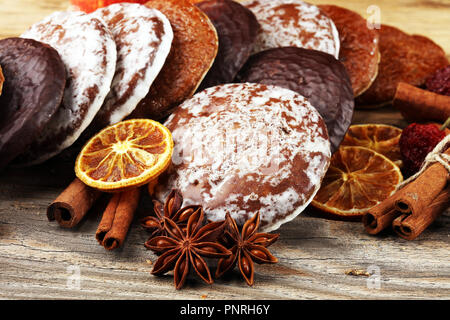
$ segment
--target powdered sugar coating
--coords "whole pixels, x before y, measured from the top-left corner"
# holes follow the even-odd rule
[[[255,213],[261,212],[261,228],[268,231],[277,229],[281,224],[291,220],[304,210],[319,189],[323,177],[328,167],[331,154],[328,136],[323,119],[304,97],[290,90],[278,87],[258,84],[243,83],[217,86],[204,90],[182,104],[169,118],[165,124],[172,132],[175,145],[172,160],[172,165],[161,179],[156,191],[156,196],[163,201],[172,188],[180,189],[187,204],[203,204],[207,218],[215,221],[223,219],[227,211],[241,224]]]
[[[49,44],[58,51],[65,65],[68,79],[68,84],[65,90],[62,104],[45,129],[42,135],[34,142],[29,151],[23,157],[23,161],[29,164],[35,164],[43,162],[73,144],[83,131],[91,122],[103,103],[105,98],[109,91],[115,70],[116,62],[116,46],[112,35],[105,25],[98,19],[90,15],[79,12],[56,12],[34,25],[20,37],[29,38]]]
[[[322,51],[332,55],[337,59],[339,56],[340,43],[338,31],[332,20],[322,13],[318,7],[300,0],[249,0],[242,3],[253,12],[261,25],[262,30],[259,35],[254,50],[255,53],[271,48],[292,46]]]
[[[169,20],[158,10],[149,8],[143,5],[131,3],[118,3],[96,10],[93,15],[104,21],[110,29],[114,37],[117,48],[117,60],[116,71],[110,91],[102,107],[94,120],[94,124],[101,128],[120,121],[130,114],[136,106],[147,94],[153,82],[163,66],[170,51],[173,38],[173,33]]]

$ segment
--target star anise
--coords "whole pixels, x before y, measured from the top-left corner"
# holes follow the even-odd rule
[[[176,289],[180,289],[184,284],[191,267],[192,267],[198,276],[208,284],[212,284],[213,282],[209,268],[204,258],[226,258],[230,256],[231,252],[219,243],[215,242],[225,227],[225,221],[217,222],[211,222],[203,226],[204,214],[202,207],[194,213],[188,218],[187,226],[184,231],[170,218],[164,217],[164,229],[167,235],[154,237],[148,241],[147,247],[157,253],[162,254],[155,263],[152,272],[155,275],[160,275],[174,269],[174,282]]]
[[[164,226],[165,217],[170,219],[181,227],[184,228],[190,216],[196,211],[200,210],[200,206],[193,205],[182,208],[183,198],[181,193],[178,189],[173,189],[166,199],[164,204],[156,200],[153,200],[153,204],[155,216],[147,216],[141,220],[141,226],[142,226],[151,233],[149,240],[157,236],[163,235],[167,235]],[[148,241],[144,244],[147,246]]]
[[[245,222],[242,229],[242,233],[240,233],[235,221],[230,214],[226,214],[227,228],[224,232],[222,239],[222,243],[232,251],[232,256],[220,259],[216,271],[216,279],[228,271],[233,269],[237,263],[240,271],[248,285],[252,286],[254,282],[254,262],[259,264],[270,263],[277,263],[278,259],[271,254],[267,248],[278,239],[279,234],[260,233],[256,233],[260,223],[260,216],[258,211],[252,218]]]

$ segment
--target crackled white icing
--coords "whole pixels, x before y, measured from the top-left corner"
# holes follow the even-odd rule
[[[65,65],[68,79],[68,85],[65,90],[62,104],[47,126],[42,134],[33,144],[27,157],[30,164],[41,163],[73,144],[83,131],[90,123],[102,105],[107,94],[108,94],[115,70],[116,62],[116,46],[112,35],[105,25],[98,19],[90,15],[79,12],[56,12],[32,26],[21,37],[34,39],[48,44],[57,50]]]
[[[118,55],[117,60],[116,73],[113,80],[111,90],[107,97],[95,120],[99,120],[103,126],[119,122],[131,113],[139,102],[148,94],[151,85],[159,73],[170,51],[173,38],[173,32],[169,20],[158,10],[149,8],[143,5],[130,3],[118,3],[96,10],[93,15],[104,21],[110,29],[116,42]]]
[[[186,204],[203,204],[207,218],[215,221],[223,219],[227,211],[241,224],[258,210],[261,214],[261,221],[263,230],[273,230],[298,215],[310,202],[318,190],[329,164],[330,153],[330,144],[323,119],[304,97],[290,90],[279,87],[245,83],[217,86],[204,90],[182,104],[169,118],[165,124],[172,132],[175,145],[172,160],[173,164],[161,181],[156,191],[157,197],[163,201],[172,188],[179,188],[183,194]]]
[[[317,6],[298,0],[249,0],[242,3],[253,12],[261,25],[262,30],[258,36],[257,42],[253,51],[256,53],[271,48],[290,46],[294,46],[326,52],[338,58],[339,54],[340,44],[339,35],[337,29],[332,20],[322,13]]]

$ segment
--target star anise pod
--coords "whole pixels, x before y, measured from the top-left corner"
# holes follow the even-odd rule
[[[163,235],[167,235],[164,228],[165,217],[170,219],[183,228],[185,227],[189,217],[196,211],[200,210],[200,206],[188,206],[181,208],[183,201],[182,193],[178,189],[173,189],[166,199],[164,204],[156,200],[153,200],[153,204],[155,216],[147,216],[141,220],[141,226],[142,226],[151,233],[149,240],[157,236]]]
[[[160,275],[174,269],[174,282],[176,289],[180,289],[184,284],[191,267],[192,267],[198,276],[208,284],[212,284],[213,282],[209,268],[204,258],[226,258],[230,256],[231,252],[219,243],[215,242],[225,227],[225,221],[217,222],[211,222],[203,226],[204,215],[203,208],[193,213],[188,220],[186,229],[182,230],[174,221],[164,216],[164,229],[168,236],[158,236],[153,238],[148,241],[147,247],[157,253],[162,254],[155,263],[152,272],[155,275]]]
[[[242,233],[240,233],[235,221],[227,212],[226,219],[228,228],[225,230],[222,239],[222,243],[231,250],[232,254],[230,257],[220,259],[216,271],[216,279],[228,271],[231,270],[238,264],[239,269],[245,280],[248,285],[252,286],[254,282],[254,262],[259,264],[270,263],[277,263],[278,259],[271,254],[267,248],[278,239],[279,234],[259,233],[256,232],[260,223],[260,216],[258,211],[252,218],[245,222],[242,229]]]

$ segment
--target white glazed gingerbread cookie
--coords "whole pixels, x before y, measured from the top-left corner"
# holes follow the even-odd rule
[[[116,70],[111,89],[102,107],[95,118],[93,124],[99,129],[122,120],[132,112],[149,91],[150,87],[162,68],[170,51],[173,37],[173,32],[169,21],[160,11],[139,4],[127,3],[118,3],[96,10],[93,15],[103,20],[111,30],[116,43],[118,56]]]
[[[332,20],[322,12],[317,6],[298,0],[249,0],[242,3],[253,12],[257,18],[261,26],[262,30],[259,35],[254,50],[255,53],[272,48],[292,46],[321,51],[332,55],[337,59],[339,56],[340,43],[338,31]]]
[[[102,105],[110,89],[115,70],[117,53],[115,43],[112,34],[103,22],[93,16],[80,12],[56,12],[35,24],[23,34],[21,38],[30,38],[48,44],[57,50],[65,65],[67,77],[67,84],[64,94],[62,105],[46,127],[40,137],[35,140],[29,150],[18,159],[18,163],[31,165],[43,162],[73,144],[94,118]]]
[[[199,204],[203,205],[207,218],[216,221],[223,219],[228,211],[240,225],[259,211],[261,215],[261,228],[267,231],[275,230],[282,224],[291,220],[303,211],[317,192],[328,167],[331,155],[330,144],[325,123],[320,115],[303,96],[285,88],[257,84],[244,83],[222,85],[206,89],[183,103],[169,118],[165,124],[172,132],[175,146],[172,161],[172,165],[160,179],[155,195],[161,200],[165,199],[172,188],[180,189],[187,204]]]

